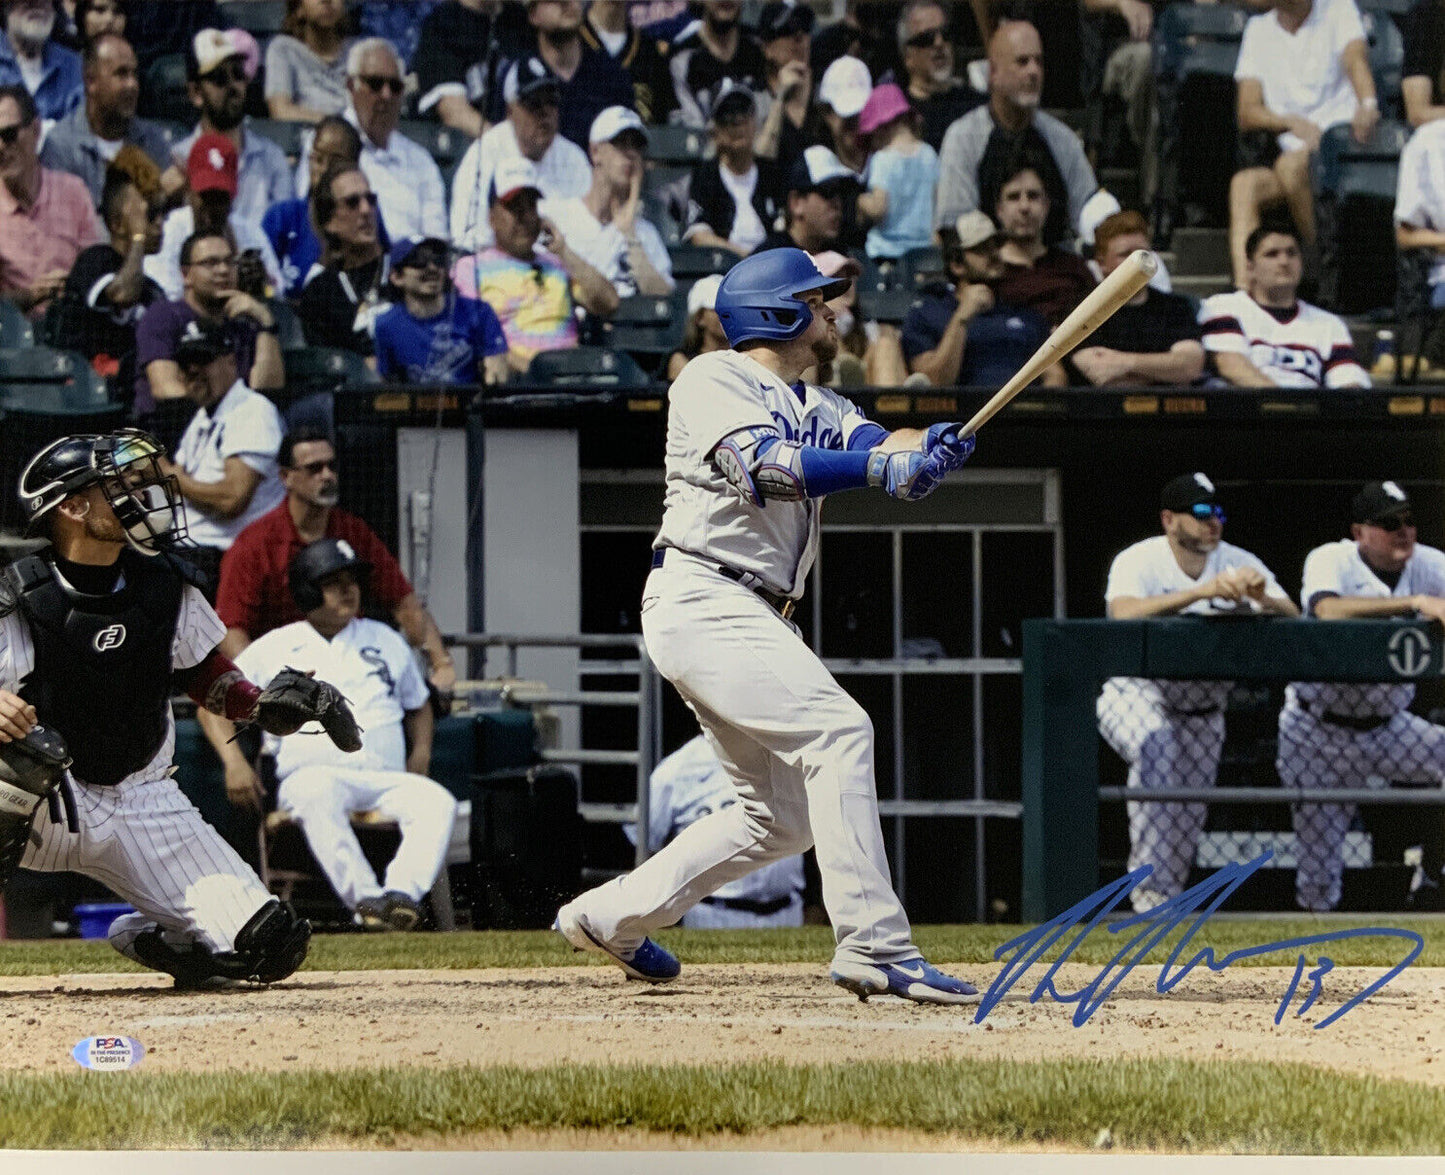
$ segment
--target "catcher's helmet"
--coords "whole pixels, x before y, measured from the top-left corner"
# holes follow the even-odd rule
[[[814,290],[821,290],[826,300],[838,297],[849,289],[850,279],[830,278],[822,274],[807,252],[796,248],[777,248],[756,253],[736,263],[725,275],[717,292],[715,309],[730,345],[734,347],[747,340],[793,340],[806,331],[813,316],[799,295]]]
[[[26,516],[28,534],[39,531],[60,503],[93,485],[99,485],[133,548],[149,556],[158,553],[162,546],[180,541],[186,534],[184,509],[175,477],[162,476],[158,461],[166,452],[155,438],[139,429],[125,428],[109,434],[78,434],[53,441],[33,457],[21,474],[17,493]]]
[[[353,572],[363,587],[371,569],[370,563],[360,558],[347,540],[327,537],[308,544],[293,557],[288,570],[289,587],[298,608],[305,615],[323,604],[323,596],[320,586],[322,580],[339,572],[349,570]]]

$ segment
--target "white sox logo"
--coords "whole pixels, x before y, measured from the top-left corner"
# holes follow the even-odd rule
[[[1431,656],[1430,639],[1422,629],[1412,627],[1402,629],[1392,634],[1388,642],[1388,658],[1391,668],[1401,677],[1411,678],[1421,676],[1429,667]]]
[[[124,625],[117,623],[100,630],[93,639],[93,646],[97,652],[105,652],[119,647],[125,640],[127,633]]]

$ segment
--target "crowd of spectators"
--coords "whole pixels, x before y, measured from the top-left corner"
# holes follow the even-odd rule
[[[669,299],[690,338],[675,352],[645,357],[659,379],[717,338],[706,329],[712,291],[695,262],[675,275],[677,250],[710,250],[715,271],[756,250],[789,245],[858,262],[860,293],[845,310],[861,378],[873,383],[995,384],[1133,248],[1167,247],[1172,218],[1159,215],[1156,33],[1164,0],[1078,0],[1084,51],[1080,99],[1102,119],[1043,109],[1054,19],[1039,5],[1006,0],[807,3],[432,0],[403,4],[287,0],[282,27],[253,35],[234,20],[243,0],[190,4],[170,27],[143,1],[2,0],[0,46],[0,293],[32,318],[45,341],[84,352],[143,423],[157,402],[187,395],[173,351],[188,322],[227,323],[240,378],[263,395],[285,386],[284,343],[351,351],[386,380],[491,384],[525,376],[535,354],[591,342],[631,298]],[[1102,336],[1046,380],[1076,386],[1219,383],[1333,387],[1369,383],[1341,318],[1300,298],[1315,289],[1320,255],[1311,162],[1332,126],[1368,143],[1390,101],[1416,131],[1402,155],[1394,226],[1400,250],[1445,257],[1445,4],[1422,0],[1400,20],[1406,61],[1398,95],[1380,88],[1357,0],[1246,0],[1235,76],[1239,154],[1225,209],[1233,293],[1202,299],[1172,293],[1167,271]],[[146,87],[168,54],[182,57],[193,127],[141,117]],[[1122,142],[1137,168],[1137,183],[1109,193],[1100,181]],[[1445,307],[1445,262],[1435,259],[1426,278]],[[868,292],[903,287],[913,297],[879,307]]]

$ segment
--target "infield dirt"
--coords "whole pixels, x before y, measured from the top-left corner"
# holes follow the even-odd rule
[[[135,1037],[147,1047],[146,1071],[282,1070],[361,1066],[550,1065],[577,1063],[719,1064],[767,1060],[801,1063],[901,1060],[1153,1057],[1294,1061],[1337,1071],[1445,1085],[1445,968],[1410,968],[1328,1028],[1313,1026],[1384,972],[1382,968],[1337,968],[1325,977],[1322,995],[1303,1018],[1293,1014],[1311,987],[1306,975],[1280,1025],[1273,1021],[1294,974],[1293,968],[1235,968],[1216,974],[1198,968],[1166,995],[1154,990],[1159,968],[1137,968],[1082,1027],[1071,1023],[1076,1008],[1045,998],[1032,1003],[1033,985],[1020,985],[977,1025],[973,1008],[930,1007],[877,996],[865,1004],[829,984],[823,965],[798,964],[686,966],[678,982],[658,988],[627,982],[617,968],[598,966],[466,971],[306,971],[275,987],[178,994],[167,977],[125,973],[0,979],[0,1070],[78,1071],[69,1051],[85,1036],[114,1033]],[[1066,965],[1056,978],[1059,991],[1070,992],[1097,977],[1098,968]],[[958,968],[982,987],[996,969]]]

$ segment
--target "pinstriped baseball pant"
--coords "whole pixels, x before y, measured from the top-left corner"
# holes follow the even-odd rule
[[[108,937],[117,950],[135,960],[131,944],[138,934],[157,925],[174,946],[195,940],[214,952],[233,950],[235,934],[272,897],[252,870],[205,820],[170,776],[103,787],[71,781],[79,831],[52,821],[48,805],[41,804],[21,865],[42,872],[73,871],[100,881],[137,910],[114,921]]]
[[[651,573],[643,597],[642,629],[650,657],[691,708],[739,794],[739,801],[695,822],[634,872],[583,894],[576,902],[598,936],[627,950],[655,929],[672,925],[705,896],[766,863],[816,846],[824,903],[835,931],[835,960],[886,963],[917,957],[908,919],[892,887],[879,818],[874,769],[872,722],[791,627],[757,594],[694,559],[678,557]]]

